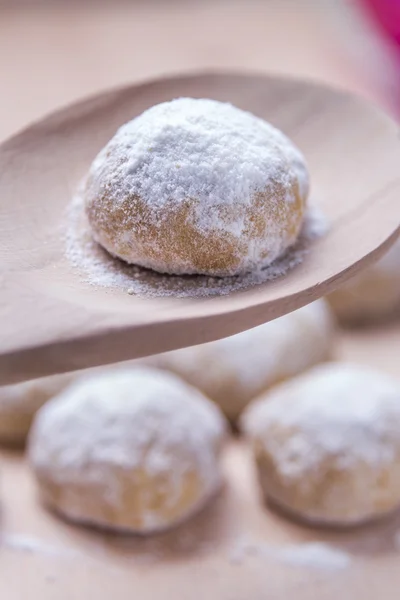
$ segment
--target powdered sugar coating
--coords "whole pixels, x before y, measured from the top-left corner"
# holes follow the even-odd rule
[[[36,417],[30,437],[29,450],[30,460],[38,477],[45,500],[73,520],[146,533],[170,527],[199,509],[221,484],[217,456],[225,430],[225,423],[217,408],[196,390],[188,386],[173,376],[142,368],[91,375],[78,382],[41,409]]]
[[[87,211],[95,239],[110,252],[126,261],[163,272],[181,274],[199,273],[224,276],[241,273],[269,264],[295,242],[301,227],[309,185],[306,165],[300,151],[280,132],[264,121],[229,104],[203,99],[183,98],[152,107],[122,127],[93,162],[89,175],[85,197]]]
[[[261,401],[250,409],[245,419],[252,432],[260,433],[273,424],[289,429],[296,429],[297,434],[293,438],[290,443],[279,449],[278,463],[288,476],[298,477],[304,468],[312,467],[313,462],[320,460],[319,453],[337,455],[341,465],[345,468],[359,460],[375,465],[394,458],[394,453],[400,443],[400,383],[390,377],[367,368],[344,365],[330,364],[314,368],[311,372],[283,385],[270,393],[267,399]],[[304,462],[298,460],[294,463],[286,458],[293,456],[294,447],[302,452],[296,454],[297,459],[301,458]]]
[[[0,386],[0,442],[4,442],[8,444],[20,444],[24,442],[29,430],[30,425],[35,413],[44,403],[57,394],[71,382],[73,378],[73,374],[64,374],[40,378],[15,384],[4,386]]]
[[[333,363],[315,368],[306,374],[276,388],[271,393],[257,401],[247,409],[242,419],[242,427],[253,441],[260,472],[260,479],[265,493],[279,504],[309,520],[351,523],[374,517],[394,509],[400,502],[400,381],[365,367],[348,364]]]
[[[333,330],[333,323],[329,309],[323,299],[255,328],[224,339],[143,359],[145,363],[174,372],[191,384],[200,389],[220,406],[228,418],[235,420],[248,403],[256,396],[278,382],[294,376],[312,366],[329,358],[332,350]]]
[[[92,286],[119,289],[123,290],[129,295],[145,297],[181,297],[186,298],[230,295],[232,292],[250,288],[283,276],[302,262],[311,249],[313,242],[326,234],[329,229],[329,224],[324,214],[316,206],[308,207],[300,235],[295,245],[269,266],[240,276],[218,278],[198,275],[184,276],[163,275],[134,265],[129,265],[113,257],[98,244],[93,239],[85,212],[81,188],[69,204],[65,215],[66,227],[65,235],[66,247],[66,257],[83,281]]]

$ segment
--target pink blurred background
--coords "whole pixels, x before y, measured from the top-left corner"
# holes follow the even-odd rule
[[[382,34],[393,47],[397,54],[399,53],[400,45],[400,2],[397,0],[362,0],[361,2],[362,8],[365,8],[372,19],[380,29]]]

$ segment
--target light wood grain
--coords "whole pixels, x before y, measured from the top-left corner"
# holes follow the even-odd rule
[[[154,555],[154,544],[72,528],[47,514],[38,504],[26,465],[17,454],[1,453],[0,598],[10,600],[30,598],[43,600],[130,599],[241,600],[359,600],[398,600],[399,558],[393,539],[398,526],[396,519],[375,527],[360,529],[351,536],[333,535],[297,527],[260,508],[247,454],[235,445],[225,453],[227,486],[224,497],[195,523],[155,545],[159,555]],[[365,74],[370,65],[355,65],[342,42],[343,30],[340,23],[330,28],[330,2],[243,0],[117,2],[48,2],[40,8],[34,1],[30,9],[18,10],[16,0],[9,0],[9,10],[0,13],[0,60],[1,88],[0,139],[53,109],[93,92],[147,77],[206,67],[255,69],[309,76],[365,93],[381,104],[388,98]],[[231,552],[242,535],[271,543],[288,544],[309,540],[329,541],[354,552],[352,570],[333,574],[285,568],[259,558],[252,558],[240,565],[230,563]],[[400,334],[390,326],[386,332],[345,335],[339,343],[342,356],[398,372]],[[7,548],[5,541],[15,533],[62,550],[61,556]],[[18,282],[23,321],[35,322],[38,310],[25,308],[22,299],[30,283]],[[55,369],[60,360],[48,352],[46,358]],[[35,365],[30,352],[30,373],[38,369],[40,358]],[[64,550],[72,548],[73,558],[65,559]],[[11,235],[1,222],[2,235]],[[339,176],[333,189],[341,190]],[[79,355],[70,358],[78,364]],[[3,294],[4,276],[0,281]]]
[[[399,146],[396,126],[380,111],[351,95],[302,81],[275,77],[213,74],[159,80],[107,93],[58,112],[5,143],[0,149],[0,209],[2,294],[0,300],[0,380],[4,382],[124,360],[223,337],[266,322],[324,295],[380,255],[396,237],[400,221],[400,179],[398,175]],[[124,291],[92,287],[82,282],[79,272],[66,261],[64,242],[60,232],[65,210],[77,185],[97,152],[119,125],[154,103],[179,96],[209,97],[230,101],[267,119],[291,136],[304,152],[309,163],[315,193],[331,224],[329,233],[313,245],[303,263],[283,278],[224,297],[201,299],[146,299],[130,296]]]
[[[10,600],[25,598],[45,600],[84,600],[91,596],[99,600],[130,600],[134,597],[143,600],[290,600],[378,600],[397,600],[400,583],[398,533],[400,529],[399,513],[381,522],[347,531],[313,529],[296,524],[262,506],[250,457],[246,446],[234,441],[224,451],[225,488],[219,499],[196,518],[172,532],[146,540],[135,536],[111,535],[70,525],[50,514],[40,505],[28,467],[19,454],[0,450],[2,517],[0,531],[0,598]],[[341,334],[336,356],[379,368],[398,376],[398,355],[400,347],[400,326],[391,324],[387,328]],[[337,570],[322,569],[317,566],[289,566],[257,552],[241,556],[240,550],[246,542],[258,548],[264,544],[281,548],[309,542],[323,542],[348,554],[349,564],[346,568]]]
[[[125,85],[146,78],[175,74],[194,69],[248,69],[310,77],[329,83],[337,83],[376,99],[382,104],[388,105],[388,95],[369,68],[370,59],[357,61],[350,50],[356,45],[361,54],[364,40],[358,35],[355,40],[351,26],[343,27],[349,16],[336,8],[337,1],[280,0],[93,0],[86,2],[75,0],[30,0],[21,4],[18,0],[6,0],[7,8],[0,9],[0,69],[1,79],[0,140],[54,109],[93,93],[115,86]],[[375,71],[386,72],[386,60],[379,63]]]

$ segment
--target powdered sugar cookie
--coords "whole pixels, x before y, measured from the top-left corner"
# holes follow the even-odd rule
[[[219,405],[230,420],[235,420],[246,405],[256,396],[278,382],[285,380],[330,357],[333,343],[333,324],[328,307],[322,299],[280,318],[248,331],[217,341],[143,359],[146,364],[174,372],[186,381],[201,390]]]
[[[72,375],[68,374],[62,374],[33,380],[16,384],[4,386],[0,386],[0,443],[13,444],[22,444],[25,440],[35,413],[47,401],[58,393],[70,383],[72,379]]]
[[[146,369],[139,368],[92,375],[79,381],[43,407],[36,416],[29,439],[29,458],[37,478],[41,495],[47,505],[71,520],[119,530],[150,533],[171,527],[200,510],[217,490],[221,481],[218,463],[218,454],[225,431],[225,421],[218,409],[199,392],[172,375]]]
[[[260,483],[264,496],[296,516],[310,522],[344,525],[351,525],[380,517],[392,511],[400,505],[400,381],[365,367],[346,364],[334,363],[316,367],[308,373],[279,386],[247,408],[242,418],[242,427],[251,440],[257,466]]]
[[[90,170],[85,192],[86,211],[95,240],[113,255],[126,261],[164,273],[182,274],[235,275],[268,265],[294,243],[300,231],[305,211],[309,185],[307,167],[299,150],[279,131],[263,120],[230,105],[212,100],[182,98],[154,106],[122,127],[96,158]]]

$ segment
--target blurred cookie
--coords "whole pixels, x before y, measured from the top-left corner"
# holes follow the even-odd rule
[[[395,316],[400,316],[400,241],[397,241],[382,259],[353,278],[328,296],[328,300],[339,321],[344,324],[365,324],[383,320]]]
[[[263,325],[228,338],[143,359],[144,363],[173,372],[192,385],[199,389],[220,406],[226,416],[232,421],[236,420],[240,413],[253,398],[280,381],[285,380],[330,357],[333,344],[333,324],[329,309],[322,299],[298,310]]]
[[[384,516],[400,506],[400,381],[366,367],[337,363],[319,366],[293,380],[279,386],[249,406],[242,417],[241,426],[251,442],[258,472],[259,481],[264,497],[300,519],[313,523],[336,525],[352,525]]]
[[[217,407],[196,390],[172,375],[155,370],[133,368],[88,376],[78,381],[40,409],[33,424],[29,439],[29,459],[37,479],[41,497],[48,506],[72,521],[113,529],[147,534],[172,527],[200,510],[217,491],[221,483],[218,455],[226,430],[225,420]]]
[[[0,386],[0,443],[19,445],[24,443],[30,427],[33,418],[37,410],[45,403],[69,384],[72,379],[72,374],[63,374],[28,381],[16,384],[4,386]]]

